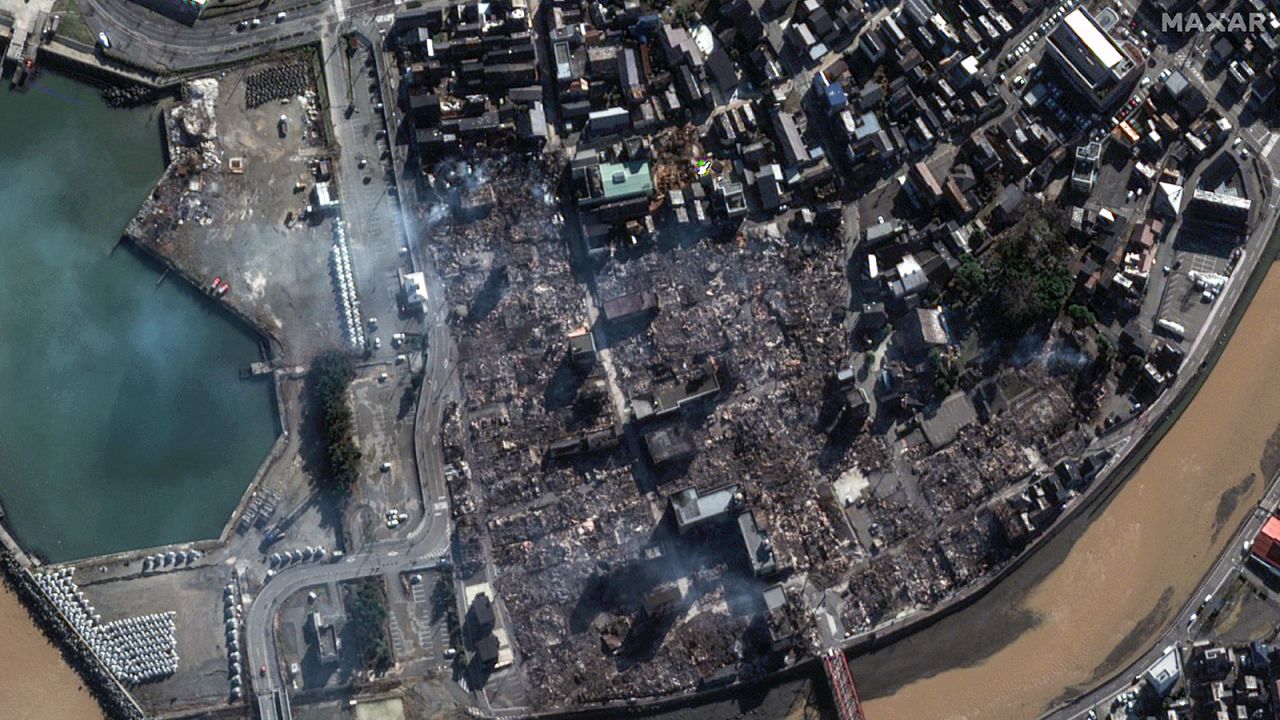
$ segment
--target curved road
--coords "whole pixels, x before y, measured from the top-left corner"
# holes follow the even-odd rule
[[[403,211],[400,215],[414,268],[423,272],[427,281],[428,299],[425,322],[428,345],[424,360],[424,377],[414,422],[414,448],[423,507],[422,520],[403,537],[380,541],[361,548],[337,562],[286,568],[267,582],[251,602],[245,619],[246,653],[264,720],[279,719],[270,700],[275,694],[287,695],[274,635],[274,619],[283,601],[308,586],[347,581],[371,575],[435,568],[440,558],[449,556],[451,527],[439,432],[444,407],[449,400],[458,396],[456,349],[448,333],[444,286],[433,266],[422,259],[408,214]],[[350,100],[344,73],[331,66],[326,72],[330,119],[341,153],[337,167],[349,183],[358,183],[359,174],[349,159],[361,143],[356,121],[340,113]],[[335,46],[336,32],[321,35],[321,56],[325,62],[342,62]],[[397,237],[371,239],[396,244]],[[257,670],[266,665],[268,673],[263,677]],[[387,130],[388,118],[383,118],[383,128]]]
[[[445,311],[441,293],[433,293],[429,317],[433,330],[430,334],[423,387],[415,420],[416,454],[424,508],[422,519],[404,538],[377,542],[336,562],[287,568],[271,579],[251,601],[245,620],[246,649],[257,697],[272,696],[278,689],[287,692],[280,670],[274,634],[274,618],[281,604],[292,595],[309,586],[348,581],[369,575],[435,568],[441,557],[448,557],[450,542],[450,526],[446,498],[442,455],[438,430],[454,364],[452,349],[441,320]],[[265,677],[258,674],[258,668],[265,666],[269,669]]]
[[[345,13],[339,0],[267,0],[261,3],[253,3],[222,16],[203,18],[188,26],[150,7],[181,7],[185,0],[79,0],[84,18],[94,33],[106,32],[114,51],[139,63],[148,64],[172,71],[181,71],[258,56],[275,49],[281,49],[319,40],[322,30],[334,31]],[[261,19],[260,27],[238,30],[241,20],[251,22],[255,18]],[[286,12],[284,21],[276,22],[277,13]],[[219,6],[211,3],[208,9],[216,12]]]

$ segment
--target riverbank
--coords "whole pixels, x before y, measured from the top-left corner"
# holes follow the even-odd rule
[[[1269,228],[1252,236],[1249,254],[1237,272],[1249,273],[1233,282],[1211,327],[1193,349],[1183,386],[1170,390],[1140,423],[1145,430],[1071,508],[1043,536],[988,581],[930,611],[909,617],[857,639],[847,648],[856,658],[853,670],[864,700],[893,694],[903,686],[936,676],[939,668],[974,666],[1037,627],[1043,619],[1033,613],[1006,612],[1066,560],[1070,549],[1144,467],[1154,449],[1159,448],[1172,428],[1181,427],[1183,414],[1215,375],[1217,365],[1240,325],[1255,304],[1270,308],[1274,302],[1254,300],[1280,252],[1280,228],[1271,217]],[[1128,633],[1110,638],[1109,653],[1082,688],[1061,692],[1040,709],[1006,716],[1014,720],[1039,716],[1044,710],[1106,677],[1108,668],[1123,667],[1120,657],[1140,655],[1149,645],[1143,643],[1143,634],[1153,636],[1163,631],[1159,618],[1174,614],[1185,603],[1171,598],[1152,602],[1156,610],[1145,614]],[[1222,544],[1242,522],[1242,516],[1263,492],[1263,483],[1250,473],[1208,495],[1186,494],[1215,509],[1213,539]],[[650,706],[641,714],[673,718],[709,715],[718,718],[744,717],[713,692],[684,698],[684,708],[674,711],[666,700]],[[743,691],[779,691],[804,681],[772,677]],[[934,717],[928,714],[914,715],[915,707],[904,712],[867,711],[873,717]],[[939,718],[987,718],[989,707],[977,714],[938,713]],[[1211,553],[1200,568],[1207,568],[1220,553]],[[1051,661],[1055,651],[1045,649],[1044,658]],[[816,669],[817,663],[811,660],[800,665]],[[1197,584],[1205,572],[1192,573]],[[1248,408],[1250,401],[1243,398],[1240,409]],[[1258,331],[1251,326],[1243,331],[1252,335]],[[1124,578],[1124,568],[1111,576]],[[894,661],[885,664],[884,656],[893,656]],[[1280,425],[1274,440],[1280,442]],[[1179,527],[1175,521],[1166,530]],[[1278,341],[1273,355],[1280,353]]]
[[[854,668],[865,694],[884,698],[869,703],[868,712],[881,716],[922,718],[981,717],[1026,719],[1098,682],[1142,653],[1182,606],[1242,519],[1263,492],[1263,457],[1270,440],[1280,429],[1280,393],[1267,381],[1270,371],[1280,371],[1280,332],[1274,310],[1280,299],[1280,275],[1272,264],[1277,242],[1275,233],[1250,284],[1258,295],[1238,305],[1243,315],[1217,363],[1207,362],[1198,391],[1163,435],[1158,427],[1151,436],[1156,445],[1134,474],[1077,517],[1034,560],[992,591],[986,600],[897,645],[861,658]]]
[[[88,688],[88,693],[110,720],[142,720],[144,715],[134,700],[102,663],[35,583],[29,570],[22,566],[9,552],[1,552],[0,557],[0,575],[4,586],[26,611],[32,624],[42,632],[52,646],[59,648],[66,668],[73,670],[85,684],[77,689]],[[42,712],[38,717],[55,717]]]
[[[44,720],[49,717],[70,720],[103,720],[103,713],[80,679],[63,660],[58,650],[36,627],[14,593],[0,583],[0,628],[4,628],[5,640],[0,646],[0,674],[5,680],[0,686],[0,705],[7,720]]]

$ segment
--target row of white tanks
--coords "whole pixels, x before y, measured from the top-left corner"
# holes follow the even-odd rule
[[[363,349],[366,341],[351,265],[350,251],[344,228],[340,219],[334,222],[335,234],[335,241],[331,251],[331,259],[338,297],[339,308],[348,342],[356,349]]]
[[[242,658],[239,646],[239,630],[242,617],[242,608],[239,595],[234,582],[229,582],[224,589],[224,619],[226,632],[228,659],[228,675],[230,686],[230,695],[232,700],[239,700],[242,694]]]
[[[35,575],[37,583],[112,674],[123,683],[133,685],[169,676],[177,670],[179,658],[177,652],[175,613],[171,611],[127,618],[103,624],[100,616],[73,579],[74,568],[65,568]]]
[[[327,557],[328,553],[327,549],[322,546],[308,547],[275,553],[269,556],[269,563],[271,568],[282,568],[289,565],[303,562],[320,561]]]
[[[145,557],[143,561],[143,572],[157,571],[166,568],[174,568],[184,565],[189,565],[204,555],[198,550],[191,549],[185,551],[181,550],[158,553]]]

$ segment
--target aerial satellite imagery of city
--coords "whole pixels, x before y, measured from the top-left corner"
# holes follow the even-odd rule
[[[1280,0],[0,0],[0,720],[1280,720]]]

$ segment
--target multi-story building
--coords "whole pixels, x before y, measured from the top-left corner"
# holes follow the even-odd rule
[[[1049,35],[1046,53],[1056,64],[1067,82],[1086,99],[1095,110],[1107,109],[1126,96],[1142,73],[1142,61],[1134,56],[1137,51],[1128,51],[1102,27],[1085,8],[1077,8],[1065,16],[1060,23]]]

